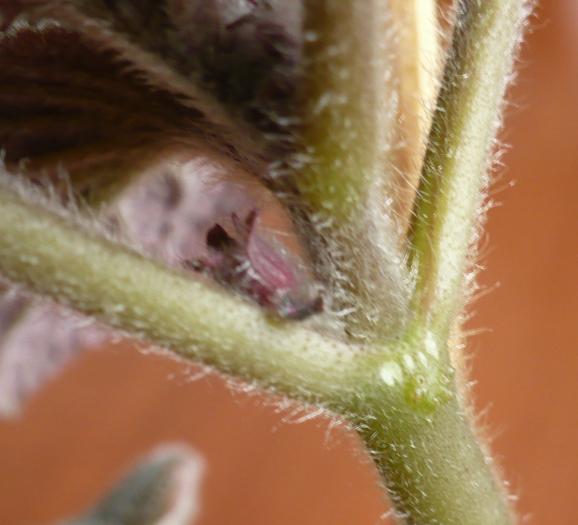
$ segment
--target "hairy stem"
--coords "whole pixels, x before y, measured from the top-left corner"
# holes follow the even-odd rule
[[[169,270],[100,236],[41,203],[28,200],[0,179],[0,274],[114,326],[220,370],[308,402],[317,402],[350,416],[370,450],[398,509],[412,525],[500,525],[512,522],[505,495],[470,427],[457,394],[447,348],[449,329],[463,306],[464,276],[506,84],[511,71],[514,51],[527,10],[525,0],[463,0],[459,3],[456,30],[430,138],[411,229],[410,262],[418,277],[413,305],[415,320],[406,332],[397,331],[400,348],[374,349],[391,338],[388,317],[399,320],[398,301],[388,301],[388,286],[404,286],[405,274],[384,270],[389,253],[381,247],[388,232],[379,206],[386,152],[382,150],[392,120],[383,96],[386,74],[379,75],[379,67],[385,63],[379,29],[383,27],[384,0],[313,0],[306,2],[306,53],[304,142],[308,159],[296,184],[306,206],[329,224],[329,248],[342,250],[334,269],[344,276],[351,305],[359,309],[347,333],[364,336],[374,351],[332,340],[295,324],[266,318],[260,310],[208,284]]]
[[[428,371],[429,365],[418,373],[405,357],[414,353],[418,362],[418,339],[405,351],[360,349],[328,339],[292,323],[269,320],[257,309],[206,284],[167,270],[159,265],[107,240],[34,202],[29,202],[5,183],[0,183],[0,272],[12,280],[121,329],[173,350],[183,356],[304,401],[322,404],[348,417],[359,429],[400,509],[412,516],[410,523],[438,523],[495,524],[507,521],[473,521],[461,512],[472,509],[476,516],[501,516],[504,504],[499,491],[452,395],[422,400],[416,398],[421,383],[419,373]],[[477,489],[483,491],[477,504],[473,495]],[[436,517],[437,521],[419,521],[424,518]]]
[[[403,271],[397,231],[387,212],[386,185],[393,169],[392,140],[396,128],[397,91],[392,58],[394,51],[391,40],[391,14],[386,0],[309,0],[304,3],[305,33],[303,80],[300,88],[301,112],[301,150],[296,159],[294,182],[302,205],[307,209],[314,231],[311,237],[312,252],[319,254],[319,272],[330,290],[335,309],[343,313],[347,332],[355,339],[385,339],[400,328],[404,317],[406,279]]]
[[[508,524],[513,522],[505,491],[490,461],[477,441],[456,389],[456,382],[448,355],[448,342],[452,326],[464,305],[466,271],[476,224],[507,84],[522,26],[528,12],[528,4],[523,0],[461,0],[458,5],[456,26],[428,146],[418,198],[415,205],[410,244],[410,262],[417,272],[416,295],[413,304],[415,333],[434,334],[440,350],[441,373],[432,371],[425,376],[434,387],[447,386],[449,396],[436,396],[430,410],[421,411],[405,397],[392,398],[390,389],[381,399],[377,389],[372,387],[373,403],[365,410],[374,416],[361,421],[359,427],[399,511],[409,524],[478,525]],[[385,377],[392,383],[392,370],[396,371],[396,379],[401,381],[406,370],[389,368]],[[431,381],[433,373],[448,381]]]
[[[464,278],[470,257],[476,223],[479,213],[496,134],[499,124],[505,90],[512,73],[512,66],[515,52],[529,8],[527,0],[461,0],[457,7],[457,17],[452,45],[447,61],[437,108],[434,117],[417,201],[415,205],[411,237],[411,263],[417,271],[416,304],[422,322],[432,323],[447,331],[462,308],[465,295]]]
[[[278,391],[309,402],[342,399],[347,388],[355,352],[353,348],[291,323],[267,318],[259,309],[230,294],[199,280],[172,271],[90,231],[43,207],[39,202],[29,201],[0,179],[0,273],[9,279],[113,326],[190,358],[251,382],[256,380],[263,386],[274,387]]]
[[[505,523],[505,505],[495,482],[453,396],[449,395],[420,399],[420,373],[427,371],[403,358],[414,353],[417,363],[419,340],[410,343],[406,351],[361,349],[330,340],[292,323],[269,320],[257,309],[206,284],[168,270],[52,212],[38,202],[29,202],[5,183],[0,183],[0,272],[12,280],[117,327],[170,349],[183,356],[304,401],[322,404],[348,417],[359,429],[400,509],[411,515],[410,523],[478,524]],[[494,521],[483,521],[484,516],[501,517]],[[466,510],[478,518],[469,518]]]
[[[302,88],[304,129],[303,145],[309,158],[296,181],[304,198],[314,210],[325,213],[339,223],[354,221],[365,208],[370,192],[383,177],[386,153],[382,149],[389,143],[388,136],[394,125],[395,103],[389,64],[386,33],[388,26],[387,3],[383,0],[313,0],[305,2],[305,71]]]
[[[372,404],[364,410],[374,417],[364,417],[358,427],[360,435],[368,447],[390,494],[398,517],[405,523],[416,525],[506,525],[514,522],[509,506],[505,489],[496,475],[490,457],[480,448],[468,420],[455,396],[440,404],[431,411],[421,413],[409,408],[403,399],[392,397],[389,389],[382,398],[375,390]]]

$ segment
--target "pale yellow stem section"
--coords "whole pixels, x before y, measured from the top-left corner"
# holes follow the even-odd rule
[[[397,156],[398,175],[392,179],[391,190],[395,196],[394,203],[394,210],[399,220],[402,232],[406,230],[410,220],[412,208],[418,186],[436,99],[438,93],[442,67],[441,47],[437,13],[437,2],[433,0],[391,0],[390,5],[397,33],[398,45],[397,62],[399,85],[399,118],[400,124],[398,135],[400,146]]]

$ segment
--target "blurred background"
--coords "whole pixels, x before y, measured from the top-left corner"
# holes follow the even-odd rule
[[[278,412],[269,399],[228,390],[216,375],[193,381],[196,369],[156,356],[144,356],[126,344],[84,354],[32,399],[20,419],[0,422],[0,525],[41,525],[81,511],[95,501],[133,462],[162,440],[186,441],[206,458],[208,468],[202,488],[202,510],[198,525],[273,525],[378,524],[388,507],[376,485],[376,476],[356,437],[345,428],[331,428],[323,418],[296,424],[301,414]],[[474,303],[469,348],[476,403],[492,441],[492,447],[518,500],[517,505],[523,523],[569,525],[578,523],[576,492],[578,488],[578,293],[575,271],[578,265],[578,4],[576,0],[543,1],[537,9],[522,57],[518,81],[512,90],[503,141],[509,145],[494,185],[493,198],[500,205],[490,212],[480,280],[489,292]]]

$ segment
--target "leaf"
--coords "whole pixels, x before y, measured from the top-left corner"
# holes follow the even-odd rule
[[[76,1],[0,0],[0,11],[8,28],[0,43],[4,51],[0,60],[0,79],[3,84],[25,84],[28,98],[19,105],[42,100],[41,108],[31,106],[26,114],[44,117],[38,121],[8,121],[20,107],[5,117],[6,125],[16,136],[10,141],[0,140],[9,157],[26,158],[41,152],[79,149],[77,157],[124,157],[125,153],[160,140],[165,143],[175,139],[199,143],[250,163],[252,168],[264,149],[287,147],[291,139],[282,132],[288,123],[287,113],[295,88],[300,42],[300,2],[290,8],[279,2],[258,1],[229,3],[218,1],[192,3],[175,0],[138,2],[129,0],[110,2],[95,0]],[[52,105],[47,115],[44,111],[46,101]],[[52,119],[57,108],[63,113]]]
[[[203,84],[209,87],[221,102],[234,111],[261,130],[276,135],[275,140],[282,138],[295,108],[291,108],[300,72],[302,49],[302,3],[298,1],[293,2],[257,0],[192,2],[185,0],[167,0],[167,9],[170,21],[174,24],[178,45],[185,53],[180,62],[186,75],[200,71]]]
[[[204,461],[197,453],[184,444],[165,444],[158,447],[112,488],[96,506],[86,516],[61,523],[61,525],[190,525],[199,513],[199,494],[201,481],[204,471]]]
[[[0,144],[5,150],[6,162],[44,185],[47,178],[66,196],[69,186],[95,201],[106,199],[129,178],[140,174],[180,143],[190,157],[209,158],[228,165],[221,177],[231,179],[243,171],[266,178],[268,145],[284,148],[281,129],[288,126],[288,120],[276,118],[289,107],[298,68],[301,39],[301,4],[251,0],[232,3],[215,0],[203,3],[172,0],[153,2],[82,0],[20,0],[11,6],[0,0],[0,9],[10,13],[7,19],[10,29],[0,41],[0,78],[8,86],[0,100]]]
[[[66,173],[65,181],[81,192],[111,185],[118,180],[138,172],[168,144],[180,142],[199,155],[206,155],[212,152],[229,157],[239,157],[227,136],[231,134],[220,129],[202,110],[185,105],[170,92],[150,85],[147,77],[131,69],[131,63],[118,58],[116,52],[94,45],[80,34],[50,24],[16,28],[0,38],[0,147],[5,153],[5,161],[10,166],[24,168],[33,179],[47,179],[62,185],[62,174]]]

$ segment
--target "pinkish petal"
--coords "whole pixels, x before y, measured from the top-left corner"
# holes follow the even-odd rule
[[[263,287],[271,292],[267,295],[267,306],[276,312],[279,316],[290,319],[301,320],[322,311],[323,303],[320,293],[320,288],[308,266],[309,261],[295,253],[281,242],[281,238],[265,228],[259,228],[257,220],[257,226],[251,229],[247,243],[247,255],[252,270]]]
[[[302,319],[321,311],[322,305],[319,288],[307,268],[307,261],[291,251],[274,235],[259,225],[257,209],[252,209],[242,221],[237,213],[232,213],[233,237],[218,223],[209,229],[206,238],[209,253],[201,262],[200,266],[222,284],[228,286],[249,297],[262,306],[285,318]]]
[[[252,267],[263,283],[267,287],[280,292],[285,292],[293,289],[299,285],[297,272],[299,271],[297,258],[292,254],[271,236],[267,236],[262,232],[252,230],[247,243],[247,255]]]

